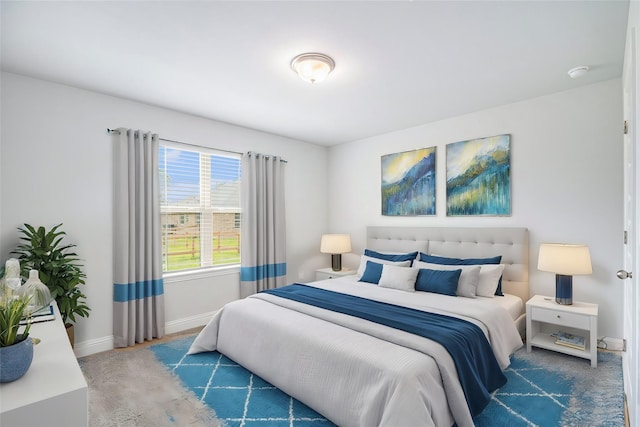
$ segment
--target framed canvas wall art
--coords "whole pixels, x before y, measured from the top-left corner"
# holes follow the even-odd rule
[[[501,135],[451,143],[446,146],[446,200],[447,216],[485,215],[492,216],[511,216],[510,144],[510,135]]]
[[[385,155],[381,156],[381,175],[382,215],[399,216],[435,215],[436,211],[436,147],[427,148]]]

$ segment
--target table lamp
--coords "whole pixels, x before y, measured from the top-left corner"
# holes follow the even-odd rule
[[[538,269],[542,271],[548,271],[556,274],[556,295],[555,299],[558,304],[567,305],[572,305],[572,276],[591,274],[592,270],[590,255],[588,246],[579,244],[545,243],[540,245],[538,264]]]
[[[342,269],[341,264],[341,254],[351,252],[351,244],[350,235],[346,234],[323,234],[321,240],[321,246],[320,251],[323,253],[328,253],[332,255],[332,271],[339,271]]]

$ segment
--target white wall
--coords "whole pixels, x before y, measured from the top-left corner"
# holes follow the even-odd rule
[[[554,275],[536,271],[538,244],[553,241],[582,242],[590,245],[594,275],[574,277],[574,299],[600,303],[599,335],[622,339],[622,288],[614,273],[622,264],[622,138],[621,80],[610,81],[333,147],[326,148],[118,98],[2,72],[0,180],[0,261],[4,261],[17,242],[17,226],[26,223],[50,226],[61,222],[85,263],[88,283],[85,289],[92,310],[90,318],[78,320],[76,328],[76,350],[79,355],[110,348],[112,317],[112,193],[111,146],[106,127],[129,127],[155,131],[162,137],[201,145],[238,151],[254,150],[284,156],[287,160],[288,282],[311,280],[315,268],[328,266],[329,258],[317,251],[321,234],[328,231],[351,233],[355,253],[342,256],[345,266],[357,266],[357,254],[364,248],[366,225],[487,226],[524,226],[530,229],[531,294],[554,294]],[[447,218],[445,214],[445,144],[453,142],[503,133],[511,134],[512,174],[512,216],[499,218],[478,217]],[[380,215],[380,155],[430,146],[438,146],[438,215],[431,217],[384,217]],[[211,312],[238,296],[238,271],[234,270],[191,280],[171,279],[165,284],[168,331],[177,331],[203,322]]]
[[[332,192],[328,223],[332,231],[350,233],[353,241],[353,254],[343,255],[344,266],[355,267],[366,242],[365,227],[369,225],[424,226],[509,226],[527,227],[530,231],[530,274],[531,294],[554,295],[555,275],[536,270],[539,243],[544,242],[562,242],[585,243],[590,246],[594,275],[574,277],[574,299],[600,304],[599,335],[622,339],[622,286],[614,274],[622,265],[622,98],[621,81],[617,79],[577,89],[474,113],[354,142],[331,147],[329,155],[329,187]],[[446,217],[445,200],[445,146],[449,143],[498,134],[511,134],[512,212],[511,217]],[[437,146],[437,215],[430,217],[381,217],[380,174],[380,155],[433,146]]]
[[[84,288],[91,311],[90,317],[76,322],[76,352],[80,355],[112,348],[112,148],[106,128],[126,127],[154,131],[164,138],[205,146],[242,152],[250,150],[282,156],[289,161],[286,170],[287,212],[288,282],[312,280],[314,269],[326,265],[318,249],[321,234],[327,231],[327,148],[101,94],[2,72],[2,145],[0,178],[1,188],[0,259],[3,263],[18,241],[17,227],[26,224],[50,226],[62,222],[70,243],[77,244],[77,252],[84,261],[88,284]],[[169,333],[204,323],[210,313],[238,296],[239,272],[233,269],[196,279],[173,278],[165,283],[166,317]]]

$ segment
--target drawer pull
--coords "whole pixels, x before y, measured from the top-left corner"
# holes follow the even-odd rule
[[[557,318],[559,319],[562,317],[559,315],[557,315]]]

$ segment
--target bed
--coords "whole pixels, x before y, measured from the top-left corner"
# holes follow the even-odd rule
[[[440,336],[426,337],[413,330],[414,323],[439,321],[458,323],[482,336],[469,339],[472,344],[485,343],[485,353],[464,356],[471,366],[478,360],[502,370],[508,366],[510,353],[522,346],[521,334],[524,330],[524,302],[528,297],[528,231],[524,228],[367,227],[367,253],[392,257],[415,252],[424,257],[410,263],[431,266],[431,256],[444,259],[472,259],[500,256],[501,287],[503,296],[466,297],[443,294],[437,289],[433,292],[400,290],[403,279],[398,273],[411,274],[405,262],[371,260],[369,256],[363,256],[358,275],[290,286],[229,303],[215,315],[194,341],[189,353],[217,350],[341,426],[467,426],[473,426],[473,415],[487,403],[475,404],[483,399],[469,383],[468,366],[460,367],[459,357]],[[462,275],[461,270],[477,271],[474,264],[469,267],[451,267],[445,272],[424,268],[418,274],[429,273],[427,285],[439,287],[433,277]],[[376,268],[381,270],[378,286],[365,281]],[[396,325],[396,319],[408,313],[410,320],[407,329]],[[448,327],[429,323],[425,330],[444,330]],[[326,305],[325,294],[330,296],[331,311]],[[365,304],[359,313],[350,313],[361,304]],[[472,377],[489,375],[473,373]]]

